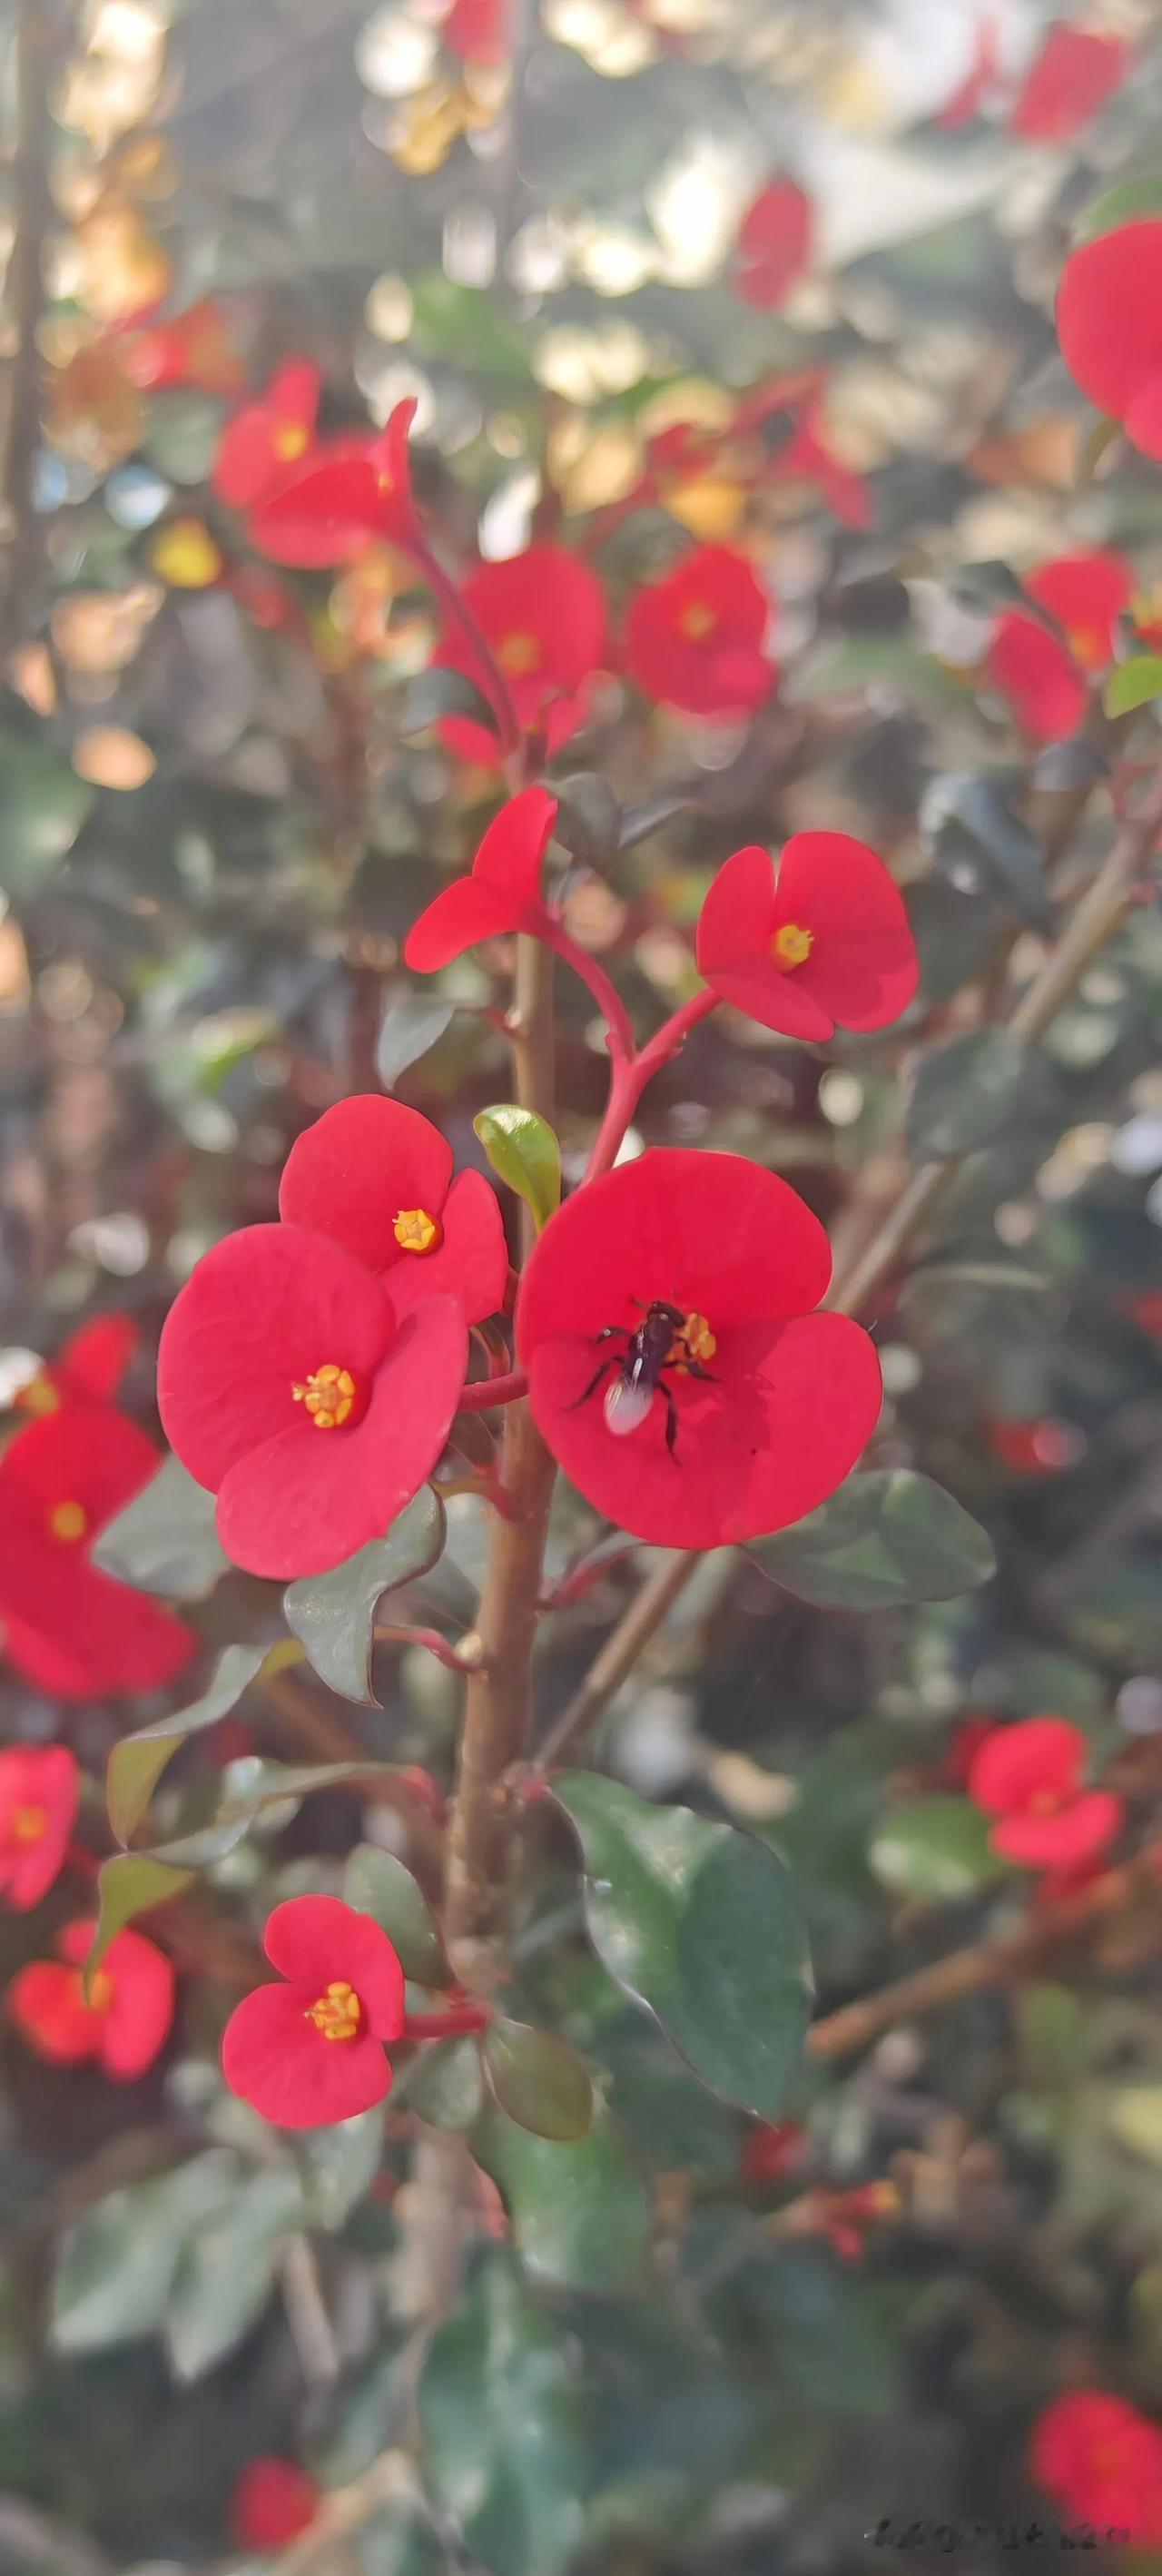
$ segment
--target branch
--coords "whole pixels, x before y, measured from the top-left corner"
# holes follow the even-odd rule
[[[37,334],[46,303],[42,263],[44,247],[54,214],[48,178],[52,128],[49,103],[53,70],[68,40],[71,13],[59,12],[46,0],[21,0],[16,28],[15,59],[16,140],[11,169],[14,239],[8,270],[6,295],[17,347],[11,370],[0,489],[6,557],[0,633],[0,654],[5,656],[21,638],[26,593],[37,557],[39,534],[33,503],[33,484],[41,434],[41,388]]]
[[[340,2377],[341,2361],[323,2293],[314,2249],[305,2235],[297,2232],[289,2238],[282,2253],[280,2268],[282,2291],[288,2326],[306,2384],[312,2387],[328,2385]]]

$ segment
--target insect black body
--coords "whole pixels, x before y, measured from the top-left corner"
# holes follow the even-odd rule
[[[606,1389],[604,1411],[607,1427],[619,1437],[631,1432],[647,1419],[655,1393],[662,1392],[667,1406],[666,1445],[675,1457],[679,1415],[665,1375],[673,1366],[704,1381],[711,1376],[687,1347],[686,1335],[689,1319],[680,1308],[664,1300],[654,1300],[644,1310],[642,1323],[632,1333],[627,1326],[606,1326],[595,1338],[598,1343],[621,1339],[624,1349],[603,1359],[573,1409],[589,1400],[612,1370],[616,1372]]]

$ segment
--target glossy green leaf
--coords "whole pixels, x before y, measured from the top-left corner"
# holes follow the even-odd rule
[[[187,2239],[232,2192],[237,2169],[235,2159],[225,2149],[214,2149],[155,2179],[112,2192],[90,2209],[64,2237],[52,2291],[49,2332],[53,2347],[66,2354],[99,2351],[132,2339],[159,2326],[179,2260]]]
[[[509,2214],[515,2245],[529,2271],[543,2279],[592,2292],[624,2293],[641,2283],[646,2270],[653,2223],[653,2196],[646,2169],[622,2127],[598,2100],[585,2136],[566,2141],[548,2140],[492,2108],[472,2136],[473,2153],[498,2186]]]
[[[800,1901],[792,1874],[768,1844],[680,1807],[651,1807],[624,1786],[593,1774],[573,1773],[554,1781],[554,1795],[576,1828],[585,1861],[587,1925],[596,1953],[619,1987],[655,2015],[672,2044],[711,2090],[767,2118],[779,2117],[800,2053],[812,1990]]]
[[[145,1857],[188,1871],[209,1867],[235,1849],[257,1818],[272,1808],[336,1787],[365,1788],[373,1793],[378,1783],[400,1777],[398,1765],[372,1761],[353,1761],[307,1766],[288,1766],[255,1757],[234,1767],[217,1814],[210,1822],[150,1848]]]
[[[94,788],[79,778],[64,755],[44,738],[0,733],[0,802],[4,815],[3,851],[0,857],[0,888],[17,903],[33,897],[58,863],[72,847],[94,803]]]
[[[142,1591],[187,1603],[205,1600],[231,1564],[215,1532],[216,1497],[197,1484],[177,1458],[171,1454],[135,1499],[100,1531],[91,1551],[94,1562],[106,1572]]]
[[[1118,664],[1107,679],[1103,695],[1103,703],[1107,716],[1117,717],[1132,711],[1162,695],[1162,657],[1152,654],[1142,654]]]
[[[479,2045],[475,2037],[465,2036],[460,2039],[421,2046],[405,2078],[407,2103],[417,2116],[435,2128],[460,2133],[470,2128],[478,2117],[484,2100],[484,2080]]]
[[[406,737],[422,734],[448,717],[467,719],[496,735],[496,715],[488,699],[464,673],[453,667],[436,666],[423,672],[410,682],[397,720],[400,732]]]
[[[470,2268],[457,2308],[435,2331],[419,2378],[417,2400],[424,2485],[439,2510],[450,2518],[470,2555],[495,2576],[558,2576],[570,2563],[582,2539],[582,2452],[574,2370],[567,2343],[548,2315],[531,2299],[515,2258],[504,2248],[483,2248]]]
[[[342,1893],[347,1904],[373,1917],[393,1942],[408,1980],[422,1986],[445,1987],[452,1981],[439,1926],[414,1877],[393,1853],[366,1843],[358,1845],[346,1861]]]
[[[422,992],[404,988],[390,1001],[380,1029],[376,1052],[377,1071],[385,1089],[390,1092],[403,1072],[431,1050],[455,1018],[455,1005],[434,999]]]
[[[85,1968],[85,1981],[88,1986],[112,1940],[128,1923],[179,1895],[193,1882],[195,1873],[191,1868],[164,1863],[146,1855],[125,1853],[113,1856],[102,1864],[98,1876],[98,1928]]]
[[[276,2286],[281,2255],[288,2233],[303,2219],[303,2198],[297,2174],[288,2170],[257,2174],[242,2184],[220,2208],[213,2210],[182,2252],[166,2307],[165,2334],[171,2364],[178,2380],[195,2381],[233,2349],[256,2321]]]
[[[969,1031],[938,1047],[925,1050],[916,1060],[906,1114],[906,1135],[914,1154],[935,1159],[955,1157],[984,1149],[1002,1135],[1019,1108],[1027,1107],[1037,1062],[1002,1029]]]
[[[367,2111],[315,2130],[305,2131],[294,2140],[308,2223],[331,2231],[342,2226],[353,2208],[366,2195],[378,2172],[383,2148],[384,2106],[376,2105]]]
[[[995,1573],[995,1554],[987,1534],[946,1490],[930,1479],[905,1469],[882,1469],[852,1476],[819,1508],[799,1522],[755,1543],[748,1551],[785,1590],[817,1604],[862,1612],[904,1603],[950,1599],[977,1588]]]
[[[512,2123],[544,2140],[561,2141],[583,2138],[593,2115],[593,2089],[586,2069],[572,2050],[547,2033],[498,2015],[490,2024],[481,2045],[485,2072],[493,2097]]]
[[[542,1229],[559,1204],[561,1191],[561,1159],[559,1142],[552,1128],[536,1113],[512,1104],[496,1104],[478,1113],[473,1121],[474,1129],[497,1176],[527,1203],[538,1229]]]
[[[554,789],[560,803],[553,836],[579,863],[599,871],[607,867],[618,852],[622,821],[622,809],[606,779],[598,772],[581,772],[562,780]]]
[[[954,1901],[968,1897],[1003,1874],[1004,1863],[989,1847],[989,1820],[969,1799],[952,1795],[935,1795],[916,1799],[894,1809],[873,1832],[869,1849],[870,1866],[882,1884],[897,1893],[921,1900]]]
[[[1150,172],[1119,181],[1085,207],[1076,222],[1075,233],[1078,243],[1089,241],[1134,221],[1162,217],[1162,173]]]
[[[1050,913],[1044,886],[1042,851],[1036,837],[1012,809],[1009,798],[1017,783],[1012,772],[946,773],[933,780],[923,800],[921,823],[940,870],[965,891],[991,890],[1002,896],[1021,918],[1039,930],[1049,927]]]
[[[122,1844],[128,1844],[147,1811],[157,1782],[182,1741],[220,1721],[234,1706],[265,1660],[266,1648],[232,1645],[223,1652],[210,1686],[197,1702],[124,1738],[111,1750],[107,1768],[107,1807],[114,1834]]]
[[[426,1484],[399,1516],[384,1538],[373,1540],[346,1561],[325,1574],[293,1581],[284,1592],[284,1611],[289,1628],[302,1645],[315,1671],[334,1692],[359,1704],[376,1705],[372,1684],[376,1608],[385,1592],[416,1579],[435,1564],[443,1550],[446,1528],[443,1502]]]

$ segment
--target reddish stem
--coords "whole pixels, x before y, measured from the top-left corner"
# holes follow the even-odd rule
[[[536,935],[571,967],[588,988],[608,1026],[610,1053],[615,1063],[632,1061],[634,1053],[634,1033],[628,1013],[611,980],[596,960],[571,936],[557,917],[547,911]]]
[[[508,759],[519,752],[523,740],[522,730],[509,687],[486,636],[453,580],[425,542],[412,540],[411,549],[430,587],[468,643],[475,668],[466,675],[477,681],[497,717],[501,754]]]
[[[510,1371],[502,1375],[465,1385],[456,1410],[463,1412],[481,1412],[518,1400],[528,1392],[528,1375],[522,1371]]]
[[[491,2014],[488,2006],[467,2002],[451,2005],[441,2012],[406,2015],[401,2037],[406,2041],[447,2039],[476,2033],[487,2027]]]
[[[608,1171],[615,1161],[640,1098],[651,1076],[678,1052],[691,1030],[717,1006],[718,995],[706,987],[671,1017],[639,1053],[627,1062],[615,1061],[606,1111],[586,1170],[585,1181],[589,1181]]]
[[[422,1647],[447,1669],[459,1674],[474,1673],[480,1669],[480,1659],[461,1655],[437,1630],[404,1624],[398,1625],[391,1624],[375,1628],[376,1643],[397,1643]]]

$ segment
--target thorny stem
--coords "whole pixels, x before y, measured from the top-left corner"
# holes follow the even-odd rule
[[[474,2034],[486,2027],[490,2017],[487,2007],[477,2004],[450,2004],[444,2011],[407,2015],[401,2037],[404,2042],[446,2039]]]

